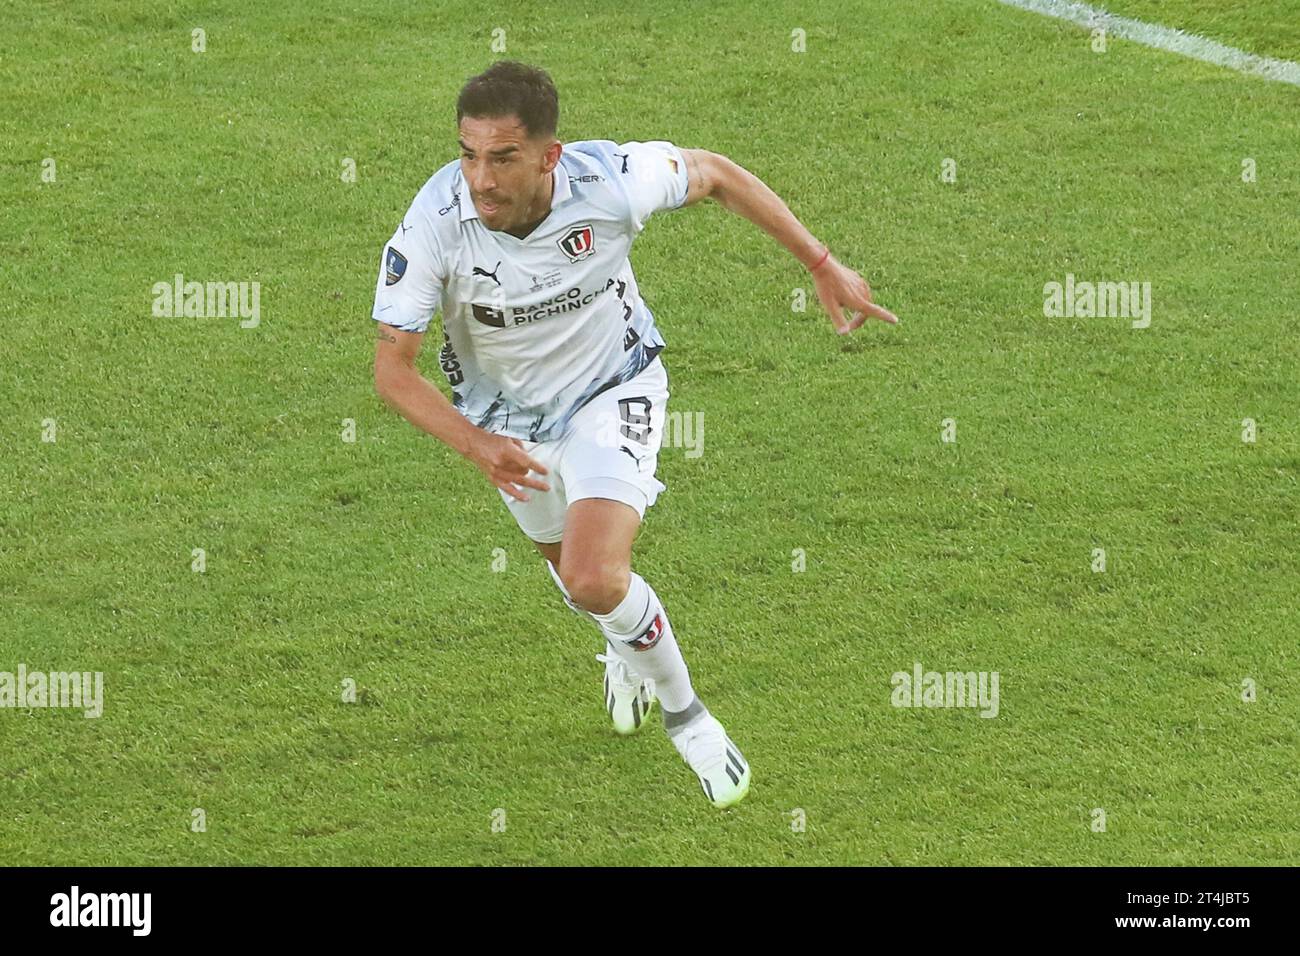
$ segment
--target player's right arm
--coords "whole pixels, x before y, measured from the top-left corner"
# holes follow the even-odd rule
[[[377,322],[377,341],[374,368],[376,390],[382,399],[416,427],[437,438],[462,455],[468,456],[480,429],[476,428],[455,409],[442,392],[420,374],[415,364],[425,333],[403,331]]]
[[[378,331],[374,370],[376,390],[382,399],[416,427],[440,440],[471,461],[492,484],[518,500],[527,501],[529,497],[518,486],[548,491],[549,485],[528,471],[546,474],[547,469],[527,455],[517,440],[487,432],[473,425],[457,411],[443,393],[420,374],[415,363],[425,333],[404,331],[377,322]]]
[[[447,268],[435,230],[418,198],[384,249],[377,280],[373,315],[378,331],[374,370],[376,389],[381,398],[415,426],[445,443],[478,467],[492,484],[517,500],[527,501],[529,496],[519,487],[550,490],[539,478],[529,475],[530,469],[542,475],[547,471],[524,452],[519,441],[487,432],[471,424],[435,386],[421,376],[415,364],[427,328],[441,306]]]

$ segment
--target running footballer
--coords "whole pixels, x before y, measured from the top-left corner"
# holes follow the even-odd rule
[[[661,354],[666,345],[639,291],[628,256],[633,241],[651,215],[711,198],[765,230],[810,270],[818,297],[839,334],[848,334],[871,317],[895,324],[892,313],[873,303],[868,283],[830,254],[762,181],[722,155],[663,142],[558,141],[558,92],[545,71],[505,60],[466,82],[456,103],[460,157],[439,169],[421,189],[383,252],[373,314],[379,329],[374,369],[377,393],[400,414],[471,461],[498,490],[520,528],[542,554],[568,607],[594,621],[605,638],[605,705],[617,733],[639,730],[657,698],[668,735],[715,807],[731,806],[746,796],[752,773],[740,750],[696,695],[665,609],[653,587],[631,569],[631,547],[645,512],[665,486],[654,476],[670,389]],[[442,313],[441,367],[451,387],[451,400],[419,374],[415,362],[429,323]]]

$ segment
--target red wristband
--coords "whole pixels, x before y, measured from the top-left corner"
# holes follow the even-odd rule
[[[822,257],[817,261],[819,262],[808,268],[810,272],[814,271],[824,263],[830,255],[829,247],[827,247]]]

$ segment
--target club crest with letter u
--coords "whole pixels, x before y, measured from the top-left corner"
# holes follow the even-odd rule
[[[571,262],[577,262],[593,254],[594,250],[594,228],[589,224],[583,224],[573,228],[556,242]]]
[[[661,640],[665,629],[662,615],[657,613],[649,626],[638,637],[626,642],[635,651],[643,651],[651,649]]]

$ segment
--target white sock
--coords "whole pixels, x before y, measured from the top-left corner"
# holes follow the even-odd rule
[[[640,676],[654,680],[656,693],[665,711],[683,711],[691,705],[695,698],[686,665],[661,602],[655,592],[641,576],[632,571],[628,592],[618,606],[607,614],[591,614],[617,653]]]

